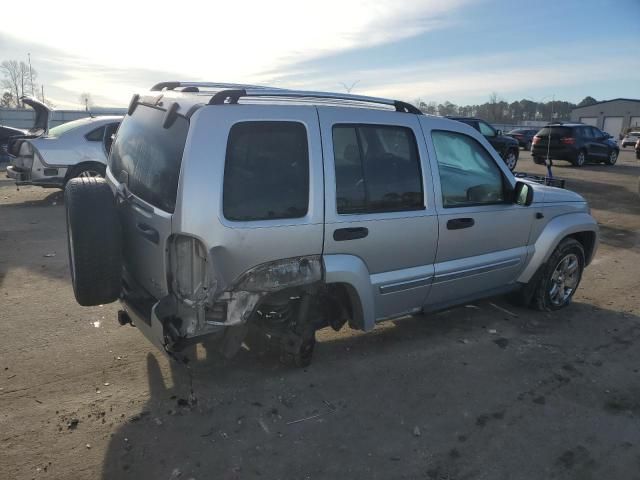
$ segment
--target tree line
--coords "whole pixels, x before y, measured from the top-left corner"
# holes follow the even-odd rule
[[[516,124],[527,120],[550,121],[564,121],[569,120],[572,109],[593,104],[598,101],[589,95],[577,104],[560,100],[551,100],[544,102],[527,99],[510,102],[500,99],[496,93],[492,93],[488,101],[482,104],[468,105],[457,105],[448,101],[439,104],[433,101],[425,101],[419,97],[414,103],[425,113],[435,115],[450,116],[478,117],[490,122],[497,123]]]
[[[0,82],[2,89],[2,94],[0,97],[0,108],[25,108],[24,104],[20,101],[20,97],[27,96],[34,97],[48,104],[50,103],[44,97],[44,87],[37,82],[38,76],[38,71],[29,64],[23,61],[13,60],[5,60],[0,63],[0,72],[2,75]]]

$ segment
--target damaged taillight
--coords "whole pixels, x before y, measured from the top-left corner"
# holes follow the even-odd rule
[[[311,256],[302,256],[285,259],[260,265],[245,272],[235,285],[234,290],[252,292],[271,292],[288,288],[311,284],[322,280],[322,265],[321,256],[317,255]]]
[[[212,288],[210,277],[208,273],[208,255],[205,246],[196,238],[183,235],[175,235],[169,240],[168,257],[169,262],[168,284],[173,294],[180,300],[188,304],[194,304],[206,300]]]

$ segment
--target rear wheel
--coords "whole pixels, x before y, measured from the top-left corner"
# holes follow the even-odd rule
[[[517,153],[514,149],[509,149],[506,154],[504,161],[509,170],[512,171],[515,169],[517,163],[518,157]]]
[[[574,294],[579,285],[584,267],[585,258],[583,246],[576,240],[572,238],[567,238],[560,243],[543,268],[534,291],[533,304],[538,310],[549,311],[559,310],[570,304]]]
[[[65,190],[65,197],[70,271],[75,298],[80,305],[91,306],[113,302],[119,297],[121,285],[122,255],[122,244],[121,227],[117,212],[115,200],[110,188],[104,179],[81,177],[68,181]]]
[[[609,165],[615,165],[615,164],[617,161],[618,155],[618,151],[616,150],[612,150],[609,154],[605,163]]]
[[[581,167],[586,163],[587,157],[587,152],[584,150],[580,150],[577,155],[575,161],[573,162],[574,166]]]

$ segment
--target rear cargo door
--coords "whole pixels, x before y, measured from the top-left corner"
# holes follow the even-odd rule
[[[141,286],[157,299],[167,294],[165,244],[171,234],[172,218],[175,206],[179,174],[189,123],[185,117],[179,115],[171,125],[165,128],[162,123],[166,113],[165,109],[139,104],[132,115],[127,115],[121,125],[111,151],[108,174],[111,180],[121,191],[121,216],[123,224],[125,268]]]

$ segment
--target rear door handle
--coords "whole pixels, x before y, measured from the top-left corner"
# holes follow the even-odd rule
[[[144,223],[137,223],[137,228],[145,238],[155,244],[159,244],[159,235],[158,231],[154,228]]]
[[[472,227],[475,223],[474,218],[460,218],[448,220],[447,225],[447,229],[454,230],[468,228]]]
[[[353,228],[344,228],[335,230],[333,234],[334,241],[343,241],[350,240],[359,239],[367,237],[369,232],[367,228],[363,227],[357,227]]]

